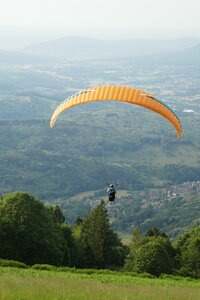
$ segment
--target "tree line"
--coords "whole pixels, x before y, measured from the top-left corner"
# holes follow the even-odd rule
[[[195,227],[191,231],[181,235],[175,243],[172,243],[166,234],[155,227],[148,230],[146,234],[142,234],[138,226],[136,226],[133,232],[131,242],[129,246],[123,245],[116,232],[114,232],[110,225],[108,212],[105,202],[101,201],[91,212],[82,218],[78,217],[73,225],[69,226],[65,221],[63,214],[59,206],[46,206],[30,194],[23,192],[15,192],[15,193],[3,195],[0,200],[0,258],[20,261],[29,265],[38,264],[49,264],[59,266],[65,266],[81,268],[113,269],[130,271],[140,273],[146,272],[158,276],[162,273],[179,275],[200,278],[200,226]]]

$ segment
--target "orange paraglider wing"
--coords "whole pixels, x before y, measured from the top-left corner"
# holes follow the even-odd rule
[[[180,138],[182,134],[182,130],[180,121],[176,114],[169,108],[166,104],[159,100],[149,93],[145,92],[141,90],[128,87],[111,85],[109,86],[101,86],[88,89],[79,92],[72,96],[68,98],[57,107],[52,116],[50,123],[50,127],[52,128],[57,117],[65,110],[71,107],[81,104],[94,101],[102,101],[111,100],[125,102],[142,106],[151,110],[161,115],[170,121],[175,127],[177,132],[178,138]]]

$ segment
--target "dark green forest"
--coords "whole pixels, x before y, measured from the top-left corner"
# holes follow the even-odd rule
[[[102,201],[88,214],[83,218],[78,217],[73,225],[69,226],[65,221],[63,214],[59,206],[46,206],[30,194],[23,192],[16,192],[4,195],[0,200],[0,265],[5,266],[12,266],[25,267],[27,265],[39,268],[48,268],[47,264],[63,267],[107,269],[115,270],[132,274],[148,273],[155,276],[160,276],[162,273],[196,278],[200,278],[200,267],[199,262],[200,250],[199,246],[200,240],[200,226],[195,227],[186,233],[179,236],[175,243],[171,242],[166,233],[155,227],[149,228],[143,235],[137,225],[133,230],[131,242],[129,246],[123,245],[117,234],[113,230],[110,225],[108,213],[104,201]]]

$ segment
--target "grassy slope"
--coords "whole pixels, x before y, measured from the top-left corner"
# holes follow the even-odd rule
[[[157,299],[162,300],[189,300],[198,300],[200,293],[200,281],[194,280],[189,281],[185,279],[178,281],[170,279],[154,279],[142,278],[120,275],[110,275],[94,274],[90,275],[84,274],[74,274],[66,272],[61,272],[30,270],[24,270],[12,268],[0,268],[0,300],[28,299],[59,300],[65,299],[74,300],[85,299],[90,300],[111,299],[115,300],[124,299],[132,300],[133,298],[139,300],[153,300]]]

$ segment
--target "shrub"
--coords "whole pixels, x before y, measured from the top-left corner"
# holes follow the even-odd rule
[[[129,271],[131,272],[125,271],[121,272],[122,275],[132,276],[133,277],[137,277],[138,273],[134,272]]]
[[[149,278],[154,279],[157,277],[153,275],[145,272],[142,273],[138,273],[136,276],[136,277],[145,278]]]
[[[29,267],[25,264],[24,263],[12,260],[2,259],[0,259],[0,266],[3,267],[8,267],[23,268],[27,268]]]
[[[57,267],[57,271],[62,272],[68,272],[75,273],[76,272],[76,268],[64,267]]]
[[[181,267],[180,269],[175,271],[175,275],[182,276],[180,277],[190,278],[199,279],[199,275],[193,270],[191,268]]]
[[[169,279],[178,281],[185,280],[190,281],[195,280],[189,277],[177,276],[178,275],[163,274],[163,273],[158,277],[161,279]]]
[[[87,275],[92,274],[98,271],[94,269],[79,269],[67,267],[60,267],[58,268],[57,269],[57,270],[63,272],[67,272],[81,274],[89,274]]]
[[[31,266],[31,269],[43,270],[52,271],[56,271],[58,268],[55,266],[47,264],[35,264]]]
[[[162,244],[152,241],[154,242],[149,242],[139,248],[136,253],[135,266],[136,267],[132,270],[137,272],[138,273],[149,273],[153,275],[158,276],[162,273],[170,273],[171,269],[171,263],[170,258],[165,248]]]

